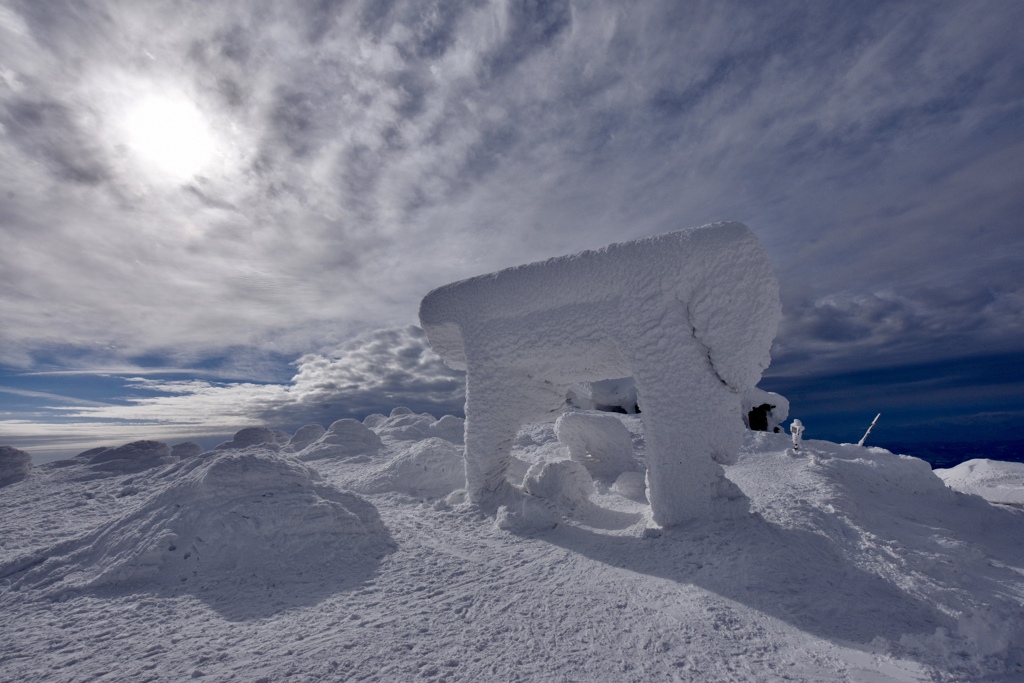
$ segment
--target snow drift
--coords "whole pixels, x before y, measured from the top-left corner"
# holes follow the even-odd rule
[[[1008,505],[1024,506],[1024,463],[998,461],[987,459],[971,459],[952,468],[935,470],[935,474],[943,480],[947,486],[961,492],[978,495],[993,503]]]
[[[117,586],[131,589],[207,591],[224,582],[263,585],[347,573],[368,565],[391,550],[394,545],[373,506],[356,496],[324,485],[316,471],[269,451],[251,448],[182,461],[159,474],[165,482],[150,499],[91,533],[46,550],[35,557],[21,557],[0,566],[0,575],[14,580],[16,586],[48,586],[57,594],[72,590]]]
[[[373,431],[360,422],[350,418],[345,418],[334,422],[319,438],[298,453],[299,459],[307,461],[328,458],[342,458],[368,457],[378,451],[383,445],[379,436]]]
[[[446,440],[436,437],[427,437],[418,441],[407,441],[395,452],[386,454],[373,463],[345,478],[345,487],[360,493],[382,493],[391,492],[400,493],[418,498],[435,499],[441,498],[464,486],[465,478],[464,459],[462,450]]]
[[[434,350],[453,368],[467,370],[466,476],[471,500],[491,509],[518,496],[506,480],[512,441],[522,423],[552,418],[564,407],[567,392],[576,383],[630,377],[635,379],[647,439],[648,493],[654,518],[661,525],[677,524],[687,519],[737,513],[743,508],[720,467],[734,458],[741,442],[740,396],[758,382],[769,361],[769,352],[781,314],[778,285],[768,259],[755,236],[741,223],[719,223],[526,265],[446,285],[430,292],[421,302],[420,321]]]
[[[568,448],[571,459],[582,464],[594,478],[610,484],[625,472],[637,471],[641,469],[634,455],[631,434],[619,419],[613,415],[575,412],[569,412],[560,416],[555,424],[555,433],[559,441]]]
[[[215,448],[218,450],[242,449],[257,445],[276,445],[278,436],[273,430],[263,426],[254,426],[245,428],[239,431],[233,436],[232,440],[220,444]]]
[[[279,433],[272,443],[218,450],[119,476],[88,461],[104,451],[165,453],[159,444],[95,450],[85,456],[35,467],[30,476],[0,489],[0,614],[0,679],[23,681],[118,679],[155,680],[478,680],[745,680],[950,682],[1016,681],[1024,670],[1024,511],[945,487],[924,462],[878,449],[809,440],[794,454],[788,435],[748,431],[727,477],[743,490],[753,514],[661,529],[650,527],[641,471],[624,472],[609,488],[575,460],[550,423],[525,425],[511,445],[517,480],[528,494],[487,520],[458,493],[430,502],[463,482],[459,446],[431,435],[418,440],[386,435],[373,456],[299,461]],[[1021,484],[1018,473],[977,463],[964,478],[1006,491]],[[642,470],[646,451],[639,417],[594,412],[581,417],[621,420]],[[411,410],[367,420],[370,430],[445,422],[407,419]]]
[[[142,440],[123,445],[119,447],[98,449],[94,451],[88,451],[78,456],[88,458],[88,462],[92,470],[109,473],[113,475],[135,473],[175,462],[179,458],[174,455],[171,447],[162,442],[150,440]]]

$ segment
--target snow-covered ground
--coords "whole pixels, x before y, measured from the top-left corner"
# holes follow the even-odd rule
[[[0,487],[0,681],[180,681],[192,678],[245,681],[1016,681],[1024,677],[1024,511],[949,489],[924,461],[876,449],[809,440],[797,454],[785,434],[747,432],[740,458],[726,472],[750,500],[751,514],[736,519],[653,529],[642,488],[643,439],[638,418],[618,415],[631,434],[638,465],[609,485],[607,478],[588,479],[585,460],[542,466],[570,458],[550,423],[521,430],[513,449],[513,475],[548,496],[529,524],[499,524],[462,502],[461,423],[455,418],[435,419],[401,411],[290,436],[265,430],[250,431],[206,454],[148,442],[36,467],[25,479]]]
[[[976,494],[994,503],[1010,505],[1024,506],[1024,463],[998,461],[987,459],[973,459],[951,468],[935,470],[935,474],[945,481],[948,486],[964,493]]]

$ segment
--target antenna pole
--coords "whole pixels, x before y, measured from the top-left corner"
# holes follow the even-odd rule
[[[857,445],[859,446],[863,446],[868,436],[877,422],[881,415],[881,413],[878,413]]]

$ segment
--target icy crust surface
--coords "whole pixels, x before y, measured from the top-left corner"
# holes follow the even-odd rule
[[[643,497],[627,496],[630,471],[612,486],[590,478],[549,424],[524,426],[511,448],[534,504],[521,516],[484,517],[454,494],[429,500],[396,489],[430,477],[402,474],[402,462],[424,462],[423,452],[458,451],[456,444],[386,437],[373,456],[298,461],[287,449],[266,444],[211,452],[123,476],[96,472],[85,457],[36,467],[28,478],[0,489],[0,643],[0,680],[35,682],[98,680],[320,681],[657,680],[952,683],[1017,681],[1024,675],[1024,512],[951,490],[921,461],[876,449],[808,440],[796,455],[786,434],[748,433],[728,475],[743,489],[753,514],[651,530]],[[604,415],[623,422],[641,464],[646,450],[639,417]],[[379,493],[350,493],[355,487],[389,471],[395,475]],[[379,429],[392,418],[383,415],[370,421]]]
[[[781,315],[777,282],[768,259],[755,236],[741,223],[718,223],[517,267],[447,285],[430,292],[421,302],[420,321],[434,350],[452,367],[467,370],[467,488],[472,499],[484,507],[497,507],[509,498],[510,444],[521,424],[556,417],[573,384],[633,376],[647,436],[649,496],[655,520],[662,525],[678,524],[688,519],[743,514],[743,507],[725,482],[720,464],[732,461],[739,447],[742,427],[740,397],[756,384],[769,362],[769,352]]]
[[[935,474],[943,480],[947,486],[961,492],[980,496],[993,503],[1024,506],[1024,463],[996,461],[987,459],[971,459],[952,468],[935,470]]]

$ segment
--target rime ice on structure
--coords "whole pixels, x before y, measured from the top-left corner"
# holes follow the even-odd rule
[[[552,418],[562,410],[568,389],[575,383],[626,377],[635,378],[647,443],[648,493],[654,520],[663,526],[726,513],[716,502],[742,496],[724,476],[720,463],[731,463],[741,443],[741,395],[755,385],[770,362],[769,350],[781,315],[777,281],[758,239],[741,223],[721,223],[657,236],[508,269],[443,286],[429,293],[420,304],[420,321],[434,350],[453,368],[467,370],[466,477],[471,501],[493,509],[519,495],[506,480],[511,444],[521,424]]]

